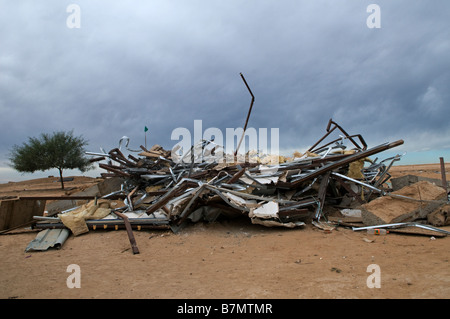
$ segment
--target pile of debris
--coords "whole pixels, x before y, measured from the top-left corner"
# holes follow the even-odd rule
[[[311,218],[317,221],[326,220],[326,213],[324,209],[328,205],[342,205],[345,201],[349,204],[355,200],[362,203],[382,194],[385,183],[390,177],[388,171],[394,161],[400,160],[400,155],[380,162],[372,161],[368,167],[364,167],[365,161],[370,161],[367,157],[402,144],[402,140],[392,143],[388,143],[369,149],[361,135],[351,136],[331,119],[327,127],[327,134],[316,143],[303,155],[299,154],[290,159],[278,157],[277,164],[271,164],[270,157],[249,152],[241,158],[235,155],[235,161],[211,161],[209,146],[213,141],[202,141],[185,154],[183,158],[191,158],[188,162],[172,158],[172,153],[155,144],[150,150],[142,146],[138,157],[131,155],[125,156],[118,147],[92,160],[108,160],[107,164],[98,165],[109,172],[102,177],[120,177],[125,179],[121,190],[102,197],[121,196],[125,205],[112,210],[113,213],[134,212],[158,220],[158,226],[163,219],[173,231],[177,231],[187,220],[195,222],[202,220],[211,222],[221,215],[246,214],[253,223],[274,226],[294,227],[303,225],[305,219]],[[344,136],[324,145],[318,145],[337,127]],[[348,150],[345,142],[350,142],[353,147]],[[196,158],[192,155],[201,146],[201,152],[196,152]]]
[[[302,226],[308,221],[323,229],[329,229],[343,223],[341,219],[332,221],[328,216],[330,210],[351,208],[371,203],[374,199],[393,196],[388,182],[391,177],[389,170],[395,161],[401,160],[399,155],[379,161],[369,159],[374,155],[403,144],[403,139],[369,148],[361,134],[351,135],[330,118],[325,134],[303,154],[295,153],[291,158],[270,154],[261,154],[253,151],[241,156],[237,154],[243,135],[234,154],[224,154],[223,147],[212,140],[201,140],[181,156],[175,150],[169,151],[156,144],[149,149],[141,145],[137,155],[124,155],[121,149],[123,142],[128,150],[129,138],[123,137],[119,142],[119,147],[103,153],[86,153],[93,156],[92,162],[100,162],[99,167],[107,171],[102,177],[122,179],[121,189],[105,195],[88,204],[61,212],[57,217],[39,217],[35,227],[43,229],[50,228],[70,229],[74,235],[85,233],[91,228],[102,227],[126,227],[135,254],[137,250],[132,232],[132,228],[170,228],[175,233],[188,222],[214,221],[220,216],[248,216],[252,223],[268,226],[296,227]],[[254,96],[241,73],[243,79],[252,97],[249,112],[243,129],[245,133],[254,100]],[[333,132],[338,132],[338,138],[325,143]],[[445,200],[439,197],[431,200],[445,202],[447,198],[445,189]],[[364,214],[369,215],[373,212],[368,206]],[[384,219],[371,218],[377,221],[387,224]]]
[[[447,192],[443,189],[427,198],[426,187],[422,189],[422,198],[413,198],[411,194],[402,195],[391,191],[389,170],[396,161],[400,160],[400,155],[382,160],[371,160],[370,156],[403,144],[402,140],[383,144],[369,149],[361,135],[350,135],[331,119],[327,127],[327,133],[304,154],[295,153],[291,158],[277,157],[274,165],[273,157],[249,152],[243,156],[234,155],[234,161],[211,161],[211,141],[202,141],[185,154],[191,161],[182,161],[178,158],[174,159],[173,153],[156,144],[148,150],[142,145],[137,156],[131,155],[125,156],[121,150],[121,144],[107,153],[87,153],[93,156],[92,161],[107,161],[98,165],[107,171],[102,178],[120,178],[122,182],[120,189],[88,203],[62,212],[56,217],[39,217],[35,227],[39,229],[69,229],[75,236],[97,228],[126,228],[135,253],[138,252],[131,229],[156,228],[166,228],[176,232],[187,223],[202,221],[213,222],[220,216],[230,217],[246,215],[253,223],[267,226],[298,227],[309,221],[321,229],[331,229],[339,225],[349,226],[344,219],[327,215],[337,209],[342,212],[357,207],[360,213],[357,223],[352,225],[355,230],[387,226],[417,226],[410,221],[426,217],[429,212],[447,203]],[[382,218],[376,211],[380,206],[383,214],[390,211],[383,203],[399,198],[412,207],[405,216]],[[342,135],[336,140],[320,145],[335,129],[339,129]],[[194,150],[202,150],[195,154],[204,160],[193,158]],[[426,210],[422,204],[431,203]]]

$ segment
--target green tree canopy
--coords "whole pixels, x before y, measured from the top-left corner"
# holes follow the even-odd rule
[[[55,168],[59,170],[61,184],[61,188],[64,189],[63,176],[63,169],[79,169],[82,173],[92,168],[92,164],[88,159],[84,157],[85,152],[84,148],[88,143],[82,136],[76,137],[73,136],[73,131],[67,132],[59,131],[61,132],[54,132],[52,135],[43,133],[39,138],[31,137],[28,138],[28,143],[24,143],[20,146],[16,145],[12,147],[9,159],[13,168],[20,172],[25,172],[32,173],[36,171],[44,171]]]

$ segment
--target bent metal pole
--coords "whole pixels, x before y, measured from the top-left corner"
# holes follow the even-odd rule
[[[236,157],[242,141],[245,135],[245,133],[250,115],[252,110],[253,104],[255,99],[253,94],[246,81],[242,73],[240,73],[240,75],[244,82],[248,90],[252,97],[251,103],[249,109],[245,123],[243,130],[243,132],[240,140],[238,144],[235,152],[234,155]]]

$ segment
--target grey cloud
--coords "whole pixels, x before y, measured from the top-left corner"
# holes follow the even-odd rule
[[[0,27],[5,31],[0,36],[0,135],[0,166],[4,166],[6,153],[9,148],[43,132],[72,129],[89,140],[91,150],[115,147],[123,135],[129,136],[134,148],[144,143],[144,126],[149,126],[148,141],[169,148],[176,143],[170,140],[171,132],[178,127],[193,129],[194,119],[203,119],[203,128],[216,127],[224,131],[228,127],[243,126],[250,101],[250,97],[238,73],[243,72],[256,98],[249,125],[256,128],[280,128],[280,148],[291,149],[306,147],[322,136],[329,118],[333,118],[352,134],[361,133],[373,144],[405,138],[403,149],[412,151],[427,148],[438,149],[450,145],[446,111],[449,105],[450,61],[450,24],[446,15],[450,6],[447,1],[394,1],[377,1],[381,9],[381,29],[369,29],[366,25],[368,1],[211,1],[184,1],[135,1],[131,4],[96,1],[1,2]],[[68,29],[65,23],[69,14],[65,10],[70,3],[78,3],[81,9],[81,29]]]

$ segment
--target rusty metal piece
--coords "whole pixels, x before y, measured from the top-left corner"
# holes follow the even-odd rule
[[[185,179],[183,179],[177,184],[171,190],[165,194],[155,203],[149,207],[145,212],[149,215],[162,207],[169,202],[169,200],[180,195],[181,193],[185,191],[189,184],[185,183]]]
[[[448,187],[446,178],[445,165],[443,157],[440,157],[440,166],[441,170],[442,186],[446,191],[448,191]]]
[[[323,145],[319,148],[311,150],[310,152],[315,153],[320,153],[330,145],[331,145],[338,142],[343,140],[343,137],[339,138],[338,138],[324,145]],[[359,141],[363,141],[363,137],[359,134],[354,134],[356,135],[349,135],[345,137],[354,142],[352,143],[360,150],[365,150],[367,147],[368,146],[364,143],[366,142],[362,142],[364,146],[361,149],[360,146],[351,138],[356,137],[357,137],[361,140]]]
[[[115,148],[109,152],[110,158],[124,165],[130,165],[134,166],[135,164],[126,158],[122,152],[117,148]]]
[[[334,169],[341,167],[355,161],[375,154],[391,148],[396,147],[403,144],[404,142],[403,140],[399,140],[391,143],[386,143],[370,149],[352,154],[340,160],[336,161],[324,166],[317,169],[311,173],[298,180],[295,182],[291,183],[291,186],[295,186],[305,181],[323,174]]]
[[[89,159],[90,164],[91,163],[101,161],[107,159],[105,158],[107,157],[103,156],[101,157],[100,157]]]
[[[114,167],[111,165],[109,165],[101,163],[100,162],[99,167],[112,172],[118,175],[126,177],[131,177],[131,175],[127,173],[122,171],[120,167]]]
[[[230,184],[234,183],[239,180],[240,176],[241,178],[242,176],[245,172],[245,168],[241,168],[227,183],[228,184]]]
[[[135,238],[133,233],[132,228],[127,216],[119,212],[115,211],[114,213],[119,217],[123,219],[126,229],[130,243],[132,248],[133,254],[139,254],[139,250],[137,246]]]
[[[357,149],[361,150],[365,150],[367,149],[367,145],[365,141],[361,135],[349,135],[344,129],[331,119],[329,121],[326,129],[327,133],[312,146],[308,150],[309,152],[313,152],[314,154],[315,148],[315,147],[327,137],[337,128],[344,134],[346,138],[350,140]],[[357,137],[361,140],[360,141],[363,146],[362,147],[358,144],[357,144],[353,138],[353,137]],[[332,124],[335,125],[330,130],[330,128]],[[336,141],[336,140],[327,144],[328,145]]]

